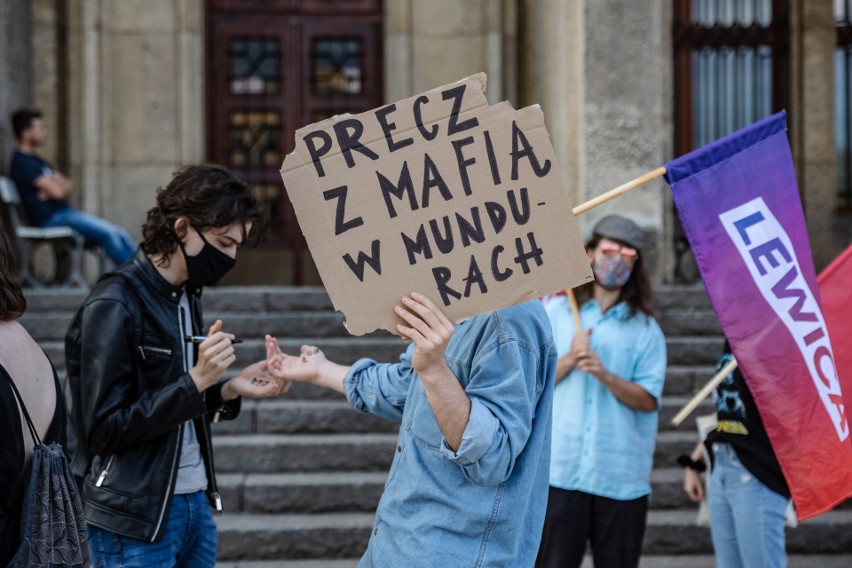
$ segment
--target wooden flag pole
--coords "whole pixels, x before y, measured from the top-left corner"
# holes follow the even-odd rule
[[[629,191],[665,175],[666,171],[666,167],[660,167],[611,190],[573,208],[573,214],[577,216],[589,210],[613,199]]]
[[[667,171],[665,167],[660,167],[650,172],[649,172],[573,208],[573,214],[577,216],[613,199],[627,192],[650,182],[664,175]],[[573,290],[568,289],[567,293],[575,325],[576,330],[581,330],[582,326],[580,318],[578,305]]]
[[[572,289],[567,290],[567,295],[569,302],[575,326],[575,333],[582,330],[582,325],[580,317],[578,304],[575,296]]]
[[[680,425],[694,409],[732,372],[737,368],[738,364],[736,359],[732,359],[718,371],[704,387],[683,407],[671,421],[671,425],[676,428]]]

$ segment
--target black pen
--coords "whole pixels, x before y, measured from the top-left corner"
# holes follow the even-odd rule
[[[190,343],[199,343],[204,341],[209,338],[206,336],[185,336],[185,342]],[[236,344],[243,343],[243,340],[236,338],[232,340],[232,344]]]

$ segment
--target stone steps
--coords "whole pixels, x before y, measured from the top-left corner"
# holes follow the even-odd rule
[[[264,561],[224,561],[216,563],[216,568],[357,568],[358,559],[351,559],[333,560],[323,559],[321,560],[298,560],[288,561],[284,560]],[[688,560],[681,556],[647,555],[640,559],[639,568],[711,568],[715,568],[715,558],[711,555],[691,555]],[[788,568],[847,568],[852,565],[852,555],[807,555],[793,554],[788,556]],[[580,568],[592,568],[593,564],[591,558],[587,556]]]
[[[299,338],[279,338],[279,345],[285,353],[298,353],[302,345],[315,345],[324,351],[328,358],[342,364],[350,364],[363,357],[368,356],[380,362],[395,362],[405,347],[401,339],[394,337],[338,337],[324,338],[303,337]],[[260,338],[245,339],[243,344],[235,345],[236,361],[231,369],[237,370],[266,357],[264,340]],[[62,339],[38,341],[61,375],[64,370],[64,343]],[[33,334],[35,338],[40,336]]]
[[[297,398],[298,393],[289,392],[281,398],[259,401],[249,400],[243,401],[241,414],[236,420],[219,422],[213,426],[217,434],[293,434],[362,433],[377,432],[393,433],[398,431],[399,424],[372,415],[355,412],[339,393],[332,398],[308,399]],[[689,397],[673,396],[664,396],[659,425],[660,432],[673,431],[688,433],[697,436],[694,426],[694,416],[713,413],[715,408],[709,398],[703,401],[693,413],[678,429],[674,429],[670,423],[675,414],[689,401]]]
[[[213,440],[217,470],[224,473],[241,472],[271,473],[276,472],[307,472],[329,470],[384,471],[391,465],[397,434],[375,433],[364,434],[286,435],[279,434],[217,435]]]
[[[354,412],[339,393],[295,383],[283,398],[260,401],[245,400],[239,419],[214,425],[217,468],[226,514],[215,517],[220,527],[219,568],[354,568],[366,544],[394,451],[398,424]],[[712,375],[724,341],[703,287],[663,287],[657,290],[660,303],[660,324],[667,336],[668,364],[652,478],[652,495],[642,568],[701,568],[714,566],[708,528],[694,526],[697,507],[682,491],[683,473],[673,462],[678,455],[691,452],[697,438],[693,415],[713,412],[712,404],[705,400],[678,430],[670,427],[670,419]],[[275,334],[285,351],[296,352],[302,344],[317,344],[333,360],[348,364],[365,355],[380,361],[395,361],[406,346],[400,340],[384,332],[351,338],[323,288],[215,288],[205,292],[206,321],[221,319],[245,342],[237,347],[238,360],[229,376],[247,364],[265,357],[262,334]],[[788,533],[789,567],[852,567],[852,504],[843,504],[836,510],[806,522]],[[28,292],[29,310],[21,322],[31,331],[62,373],[65,329],[85,294],[76,291]]]
[[[370,536],[374,513],[337,513],[269,515],[226,514],[215,518],[219,531],[219,540],[217,554],[219,560],[268,560],[357,558],[363,553]]]
[[[286,353],[298,353],[303,344],[315,345],[324,351],[329,359],[345,364],[350,364],[360,358],[368,356],[380,362],[394,362],[405,349],[405,344],[398,337],[377,335],[364,337],[287,337],[277,338],[281,349]],[[723,343],[721,339],[716,337],[691,336],[671,338],[667,341],[668,358],[675,371],[682,374],[690,384],[672,387],[688,393],[693,382],[700,386],[712,377],[713,367],[721,354]],[[238,369],[266,357],[263,337],[244,337],[244,343],[237,345],[235,350],[237,358],[233,368]],[[41,339],[40,335],[28,328],[32,335],[39,338],[40,344],[59,371],[64,370],[64,342],[63,338]],[[29,323],[24,321],[25,328]],[[710,370],[708,375],[704,369]]]
[[[229,511],[245,513],[288,513],[341,512],[374,512],[387,479],[387,470],[379,471],[326,471],[264,474],[244,473],[220,474],[218,480],[223,502]]]
[[[209,325],[219,319],[223,321],[223,329],[241,338],[256,337],[269,334],[279,338],[290,337],[350,337],[345,327],[343,314],[338,312],[309,310],[254,314],[248,311],[223,312],[212,310],[205,310],[205,320]],[[712,336],[716,339],[722,333],[714,312],[675,312],[662,314],[658,321],[666,337],[681,336],[690,336],[699,337]],[[62,339],[74,316],[74,311],[53,312],[49,311],[29,311],[19,320],[31,333],[43,339],[58,340]],[[380,330],[369,335],[376,336],[389,336],[388,332]]]
[[[219,488],[228,514],[236,512],[253,514],[323,512],[361,512],[374,511],[387,478],[387,471],[356,471],[346,470],[285,473],[225,473],[218,475]],[[668,510],[675,509],[697,512],[698,505],[690,501],[683,489],[683,470],[675,466],[656,468],[651,475],[652,495],[649,507],[653,510]]]
[[[367,512],[375,510],[387,477],[387,470],[371,471],[344,470],[285,473],[223,473],[218,476],[220,490],[227,511],[256,514],[280,513],[284,514],[314,512]],[[697,514],[698,504],[692,502],[683,490],[683,470],[676,466],[661,466],[654,469],[651,476],[652,494],[649,506],[651,510],[681,510]],[[852,509],[852,500],[840,504],[836,510],[841,511]]]
[[[260,560],[277,560],[356,557],[366,548],[373,522],[373,513],[320,513],[277,515],[240,514],[224,515],[216,519],[219,530],[219,561]],[[651,510],[648,515],[643,551],[648,556],[679,557],[713,554],[709,528],[695,526],[695,512],[680,510]],[[833,511],[802,523],[795,529],[787,529],[787,551],[792,554],[819,554],[852,556],[852,540],[847,537],[852,528],[852,511]],[[693,563],[682,558],[682,567]]]
[[[377,432],[396,433],[399,428],[399,423],[386,420],[372,415],[356,412],[340,394],[332,399],[301,400],[292,397],[290,391],[283,398],[258,401],[250,400],[243,401],[241,413],[237,419],[218,423],[214,426],[216,434],[248,434],[257,433],[280,434],[295,434],[360,433]]]
[[[216,453],[217,470],[223,472],[237,472],[242,471],[259,473],[334,470],[381,470],[390,466],[397,437],[395,433],[368,433],[303,434],[216,434],[213,442]],[[691,452],[696,442],[696,436],[693,432],[663,431],[658,434],[654,460],[657,467],[672,467],[678,455]]]

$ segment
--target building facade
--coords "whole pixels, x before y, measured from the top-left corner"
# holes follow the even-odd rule
[[[16,106],[31,105],[43,110],[51,132],[46,157],[72,175],[79,207],[122,224],[139,238],[143,212],[153,205],[157,190],[181,164],[212,160],[238,170],[249,179],[264,204],[268,222],[258,248],[241,253],[240,270],[227,278],[231,284],[320,284],[277,171],[292,146],[294,129],[334,114],[363,111],[485,70],[490,102],[507,99],[516,107],[541,104],[572,202],[578,204],[653,169],[680,154],[778,110],[787,108],[790,139],[818,270],[852,240],[852,193],[850,189],[852,116],[845,55],[852,40],[842,2],[826,0],[593,0],[9,0],[0,7],[0,23],[7,32],[0,41],[0,75],[17,86],[0,97],[0,108],[7,116]],[[581,227],[590,227],[599,216],[616,210],[632,217],[652,235],[651,264],[659,280],[690,282],[697,277],[664,181],[660,180],[581,216]],[[0,148],[7,155],[12,143],[5,123]]]

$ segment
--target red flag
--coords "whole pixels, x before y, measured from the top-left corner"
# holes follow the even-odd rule
[[[835,364],[844,396],[844,402],[852,408],[852,246],[850,246],[817,276],[823,308],[823,312],[830,338],[835,360]]]

